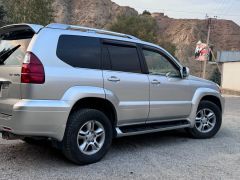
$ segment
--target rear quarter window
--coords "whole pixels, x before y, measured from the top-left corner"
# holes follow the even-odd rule
[[[3,61],[3,65],[9,65],[20,66],[22,64],[24,57],[26,53],[27,48],[31,40],[32,39],[20,39],[16,40],[0,40],[0,59],[5,56],[3,55],[10,50],[18,46],[19,46],[12,54],[5,59]]]
[[[58,42],[57,51],[57,55],[59,59],[73,67],[85,68],[96,69],[100,69],[101,63],[101,50],[100,41],[98,38],[70,35],[61,35]]]

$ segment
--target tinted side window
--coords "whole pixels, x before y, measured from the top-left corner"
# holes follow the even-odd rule
[[[144,53],[145,58],[148,68],[150,74],[157,75],[161,75],[165,76],[167,75],[173,77],[179,77],[180,75],[180,73],[178,69],[176,69],[168,59],[159,53],[153,51],[147,50],[143,50],[143,55]]]
[[[141,73],[141,70],[139,58],[138,54],[137,49],[136,47],[127,46],[113,45],[107,45],[107,50],[108,48],[109,55],[111,62],[111,69],[115,71],[120,71],[137,73]]]
[[[57,50],[57,55],[61,60],[70,65],[74,67],[86,68],[95,69],[100,69],[101,61],[101,54],[100,41],[98,38],[88,37],[69,35],[61,35],[59,39]]]

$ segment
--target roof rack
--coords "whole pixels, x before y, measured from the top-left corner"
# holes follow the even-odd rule
[[[136,37],[131,35],[120,33],[104,30],[92,28],[81,26],[70,25],[62,24],[61,24],[54,23],[50,24],[46,26],[47,28],[60,29],[71,30],[75,30],[85,32],[92,33],[103,34],[107,35],[116,36],[120,37],[127,38],[135,40],[140,40]]]

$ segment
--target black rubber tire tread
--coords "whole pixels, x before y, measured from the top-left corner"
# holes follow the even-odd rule
[[[220,128],[222,123],[222,113],[219,107],[215,104],[213,102],[204,100],[200,102],[197,112],[201,109],[204,108],[208,108],[212,110],[215,113],[216,117],[216,124],[214,128],[209,132],[207,133],[203,133],[199,132],[195,126],[193,127],[195,128],[188,128],[187,130],[189,134],[190,134],[192,138],[199,139],[205,139],[210,138],[216,135]]]
[[[97,162],[102,159],[107,152],[111,145],[113,136],[113,131],[112,126],[110,121],[105,114],[100,111],[93,109],[79,109],[81,110],[74,111],[69,117],[63,141],[63,149],[62,149],[65,156],[71,161],[79,165],[84,165],[93,163]],[[86,155],[81,152],[78,147],[77,142],[77,134],[81,126],[89,120],[96,120],[100,122],[103,126],[105,130],[105,141],[103,146],[96,154],[92,155]]]

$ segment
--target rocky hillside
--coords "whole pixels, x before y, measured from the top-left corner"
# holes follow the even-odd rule
[[[166,16],[162,13],[153,13],[152,16],[156,19],[158,23],[160,28],[160,32],[163,36],[165,41],[173,42],[177,46],[176,56],[185,64],[191,67],[191,69],[195,74],[199,74],[200,67],[200,63],[194,61],[193,53],[195,48],[196,43],[200,40],[203,42],[206,42],[207,36],[207,24],[206,20],[190,19],[176,19],[170,18]],[[240,28],[237,24],[232,21],[228,20],[218,20],[212,22],[212,29],[210,39],[210,44],[212,44],[214,48],[214,51],[219,50],[240,50]],[[211,67],[207,69],[211,72]]]
[[[88,26],[93,27],[102,28],[106,28],[108,24],[114,21],[118,15],[125,15],[129,16],[139,14],[133,8],[120,6],[110,0],[55,0],[53,5],[56,12],[56,16],[55,20],[56,22]],[[186,65],[190,66],[191,70],[195,75],[199,75],[200,63],[194,61],[193,54],[195,47],[196,42],[199,40],[206,41],[207,37],[207,25],[205,20],[191,19],[176,19],[170,18],[166,16],[162,13],[153,13],[152,16],[156,19],[158,23],[160,28],[159,32],[165,39],[163,40],[171,42],[175,44],[177,48],[176,52],[176,56]],[[226,20],[217,20],[214,24],[211,34],[210,42],[214,45],[215,50],[240,50],[240,28],[237,24],[232,21]],[[212,66],[207,68],[211,70]]]
[[[91,27],[103,28],[104,27],[111,22],[115,20],[118,16],[122,15],[126,15],[130,16],[139,14],[138,13],[138,12],[132,8],[128,7],[122,7],[118,5],[110,0],[55,0],[54,4],[53,4],[56,14],[56,16],[55,21],[58,22],[79,25],[83,25]]]

